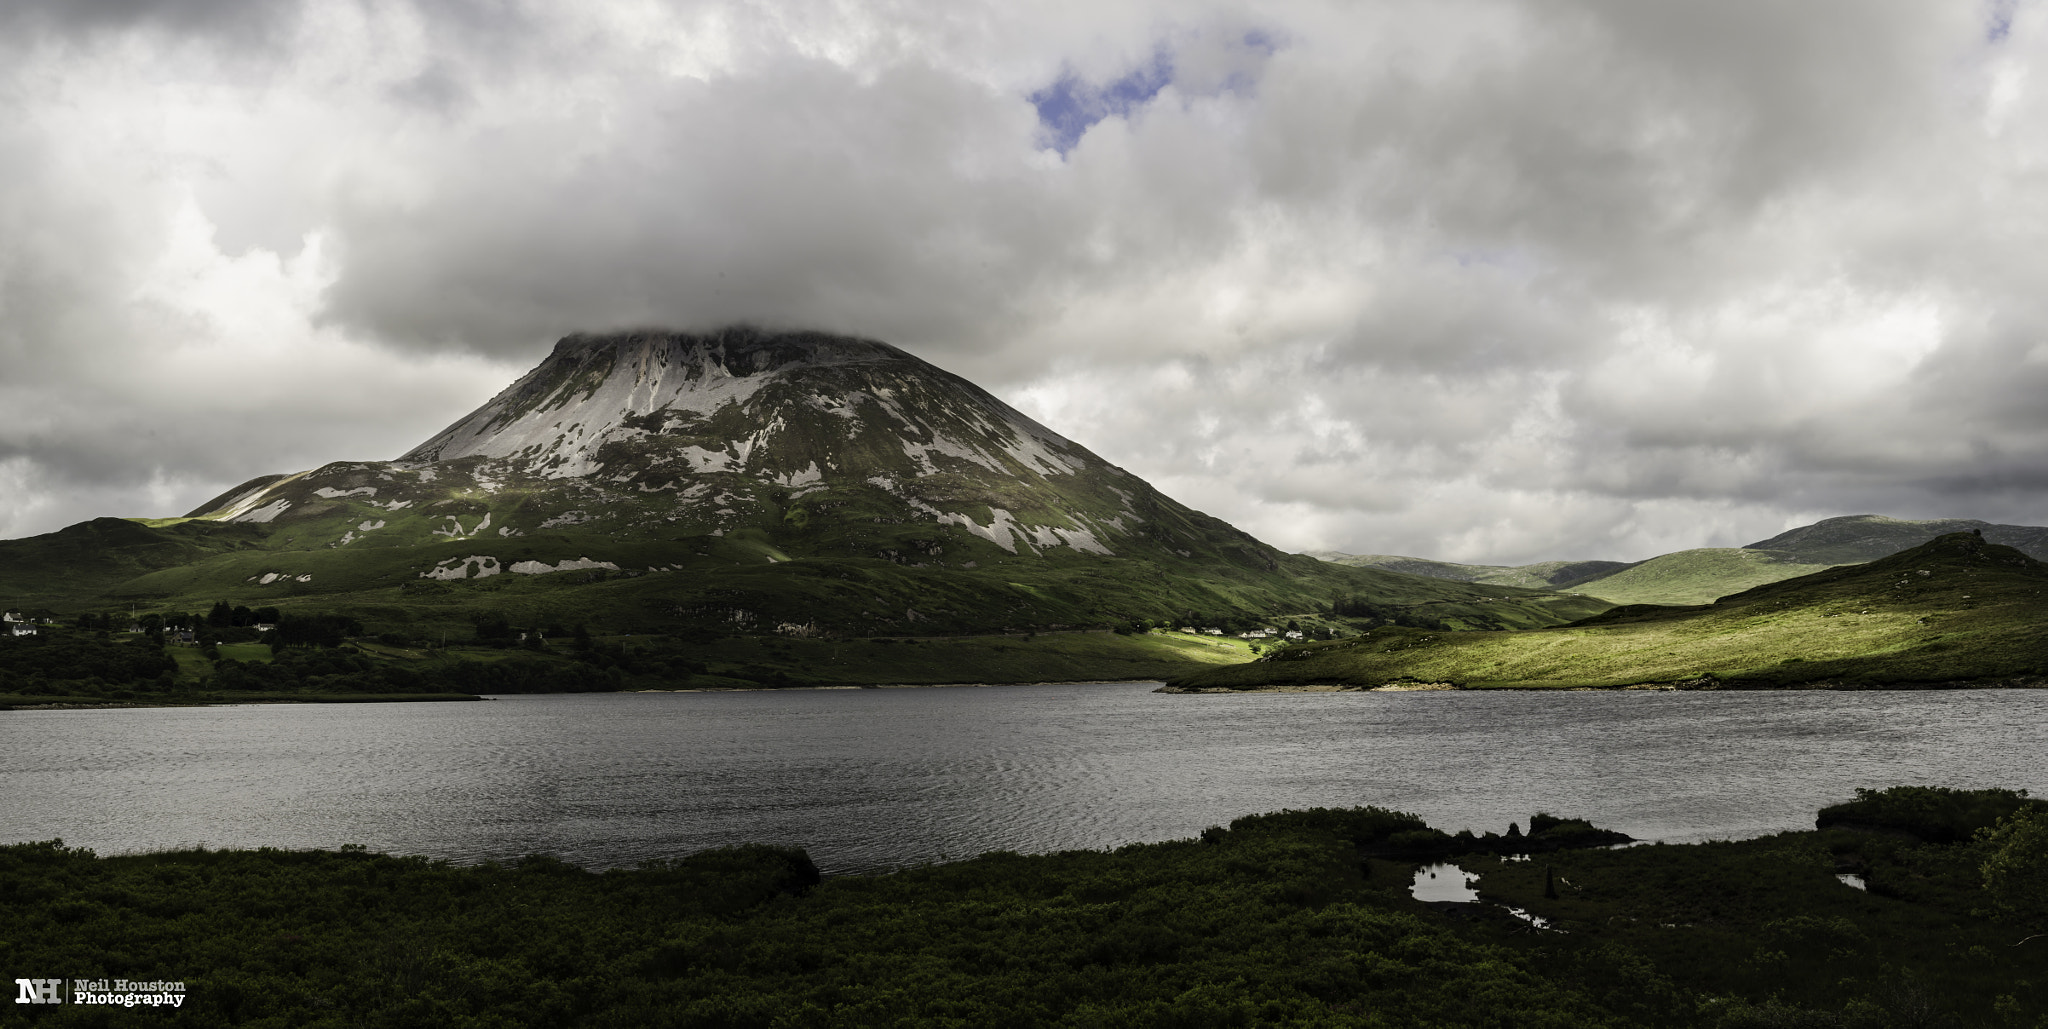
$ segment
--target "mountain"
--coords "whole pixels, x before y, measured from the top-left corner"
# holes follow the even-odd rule
[[[1354,639],[1286,648],[1257,662],[1187,676],[1172,683],[1175,689],[1269,689],[1315,683],[1369,687],[1413,682],[1470,687],[1611,687],[1647,684],[1699,688],[1777,687],[1838,684],[1899,687],[1972,684],[2048,686],[2048,640],[2038,630],[2048,611],[2048,564],[1975,533],[1952,533],[1869,563],[1837,567],[1755,587],[1701,607],[1623,606],[1568,626],[1505,633],[1457,634],[1386,626]]]
[[[520,625],[591,623],[619,631],[880,635],[1105,626],[1137,620],[1255,621],[1328,615],[1335,601],[1355,597],[1454,627],[1498,628],[1562,623],[1606,608],[1601,601],[1334,566],[1278,551],[1220,520],[1190,509],[957,376],[879,341],[738,327],[705,334],[646,331],[565,337],[543,362],[489,402],[393,461],[342,461],[304,472],[257,476],[179,519],[141,520],[85,541],[78,526],[32,540],[0,541],[0,600],[26,607],[243,604],[342,610],[369,625],[463,631],[479,612],[495,612]]]
[[[391,463],[340,463],[297,475],[255,479],[188,516],[225,521],[311,525],[344,507],[367,518],[334,534],[334,545],[412,545],[443,537],[507,539],[569,524],[716,536],[757,523],[768,508],[792,522],[866,502],[871,521],[927,521],[960,527],[1011,554],[1062,548],[1107,556],[1145,541],[1227,549],[1230,559],[1271,566],[1271,548],[1161,500],[1141,482],[960,379],[886,344],[819,335],[730,330],[706,336],[647,333],[567,337],[542,364],[487,404]],[[425,522],[387,517],[410,502],[435,509]],[[476,499],[464,512],[449,509],[460,498]]]

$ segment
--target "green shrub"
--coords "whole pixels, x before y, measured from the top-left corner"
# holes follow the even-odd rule
[[[2048,812],[2048,801],[2029,798],[2025,790],[1962,790],[1943,787],[1901,786],[1883,790],[1857,789],[1855,800],[1822,808],[1816,820],[1816,828],[1845,827],[1901,832],[1928,842],[1943,844],[1961,842],[2021,810]]]

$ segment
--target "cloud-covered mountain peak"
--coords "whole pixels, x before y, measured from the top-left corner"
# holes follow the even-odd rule
[[[1003,475],[1072,474],[1101,460],[971,384],[885,343],[814,332],[770,332],[738,326],[701,335],[651,330],[565,337],[541,364],[484,406],[399,458],[412,464],[481,456],[508,461],[521,472],[553,478],[721,471],[813,480],[835,472],[867,477],[935,474],[968,466]]]

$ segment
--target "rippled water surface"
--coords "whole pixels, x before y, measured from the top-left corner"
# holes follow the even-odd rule
[[[1239,815],[1288,807],[1374,804],[1418,813],[1443,829],[1500,830],[1538,810],[1581,816],[1645,839],[1731,838],[1810,826],[1815,809],[1860,787],[1908,783],[2048,789],[2048,691],[1861,693],[1450,692],[1172,696],[1137,684],[508,697],[482,703],[268,706],[0,713],[0,843],[56,837],[106,853],[184,846],[367,847],[470,861],[546,852],[595,868],[754,840],[805,846],[827,871],[867,870],[1004,849],[1036,852],[1188,837]]]

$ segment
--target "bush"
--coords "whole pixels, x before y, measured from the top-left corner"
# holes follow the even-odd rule
[[[1981,868],[1984,886],[2000,915],[2032,931],[2048,933],[2048,812],[2039,807],[2021,808],[2003,819],[1995,827],[1982,830],[1977,834],[1978,841],[1990,851]]]
[[[2048,814],[2048,801],[2029,799],[2026,790],[1963,790],[1941,787],[1901,786],[1883,790],[1857,789],[1856,800],[1823,808],[1816,819],[1816,828],[1840,827],[1901,832],[1930,843],[1947,844],[1969,840],[1973,835],[2024,809]]]

